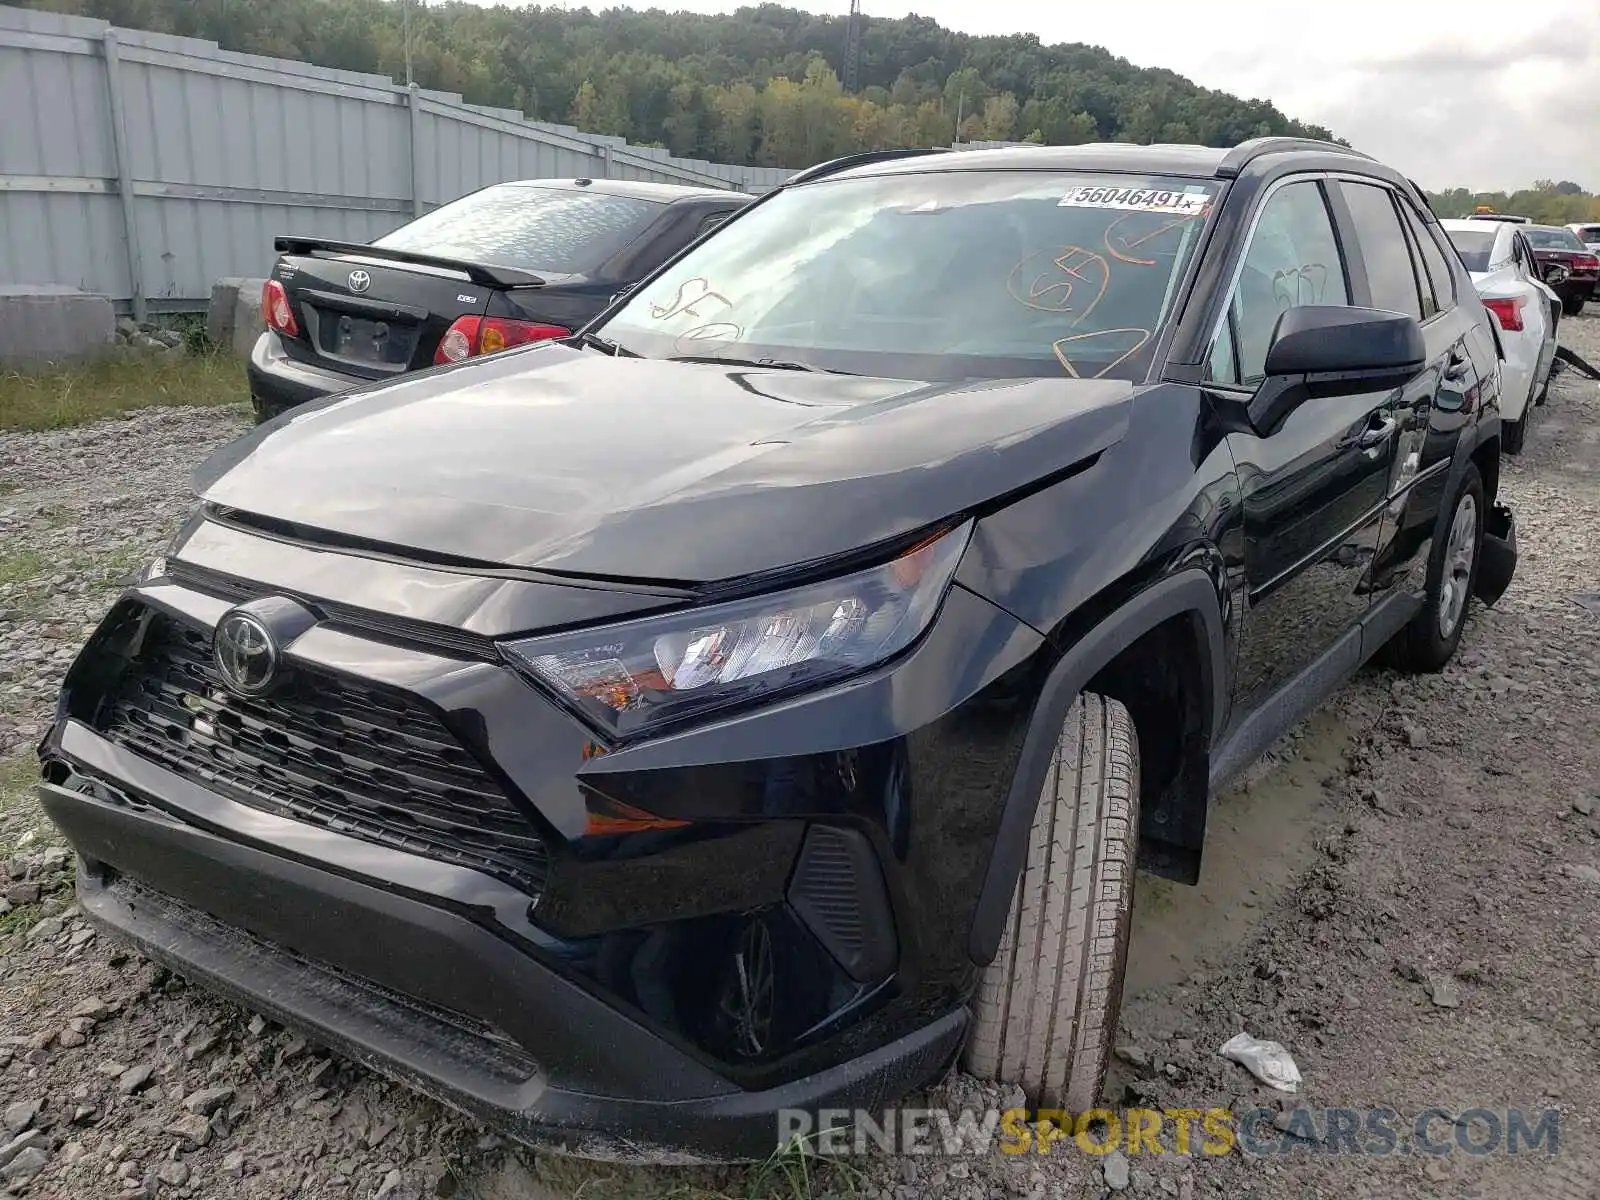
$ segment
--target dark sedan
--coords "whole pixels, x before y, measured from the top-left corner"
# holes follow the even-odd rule
[[[1586,302],[1593,298],[1600,273],[1600,260],[1570,228],[1530,224],[1521,231],[1531,245],[1541,273],[1546,282],[1559,296],[1568,315],[1575,315],[1581,312]]]
[[[259,421],[305,402],[402,373],[570,334],[594,317],[616,293],[634,284],[751,199],[743,193],[673,185],[582,179],[500,183],[461,197],[368,244],[284,236],[274,244],[280,256],[263,290],[264,331],[253,349],[248,370],[252,403]]]

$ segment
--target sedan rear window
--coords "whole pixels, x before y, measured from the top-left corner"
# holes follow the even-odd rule
[[[1493,230],[1471,230],[1449,229],[1446,233],[1462,259],[1463,263],[1470,272],[1485,272],[1489,270],[1489,259],[1497,232]]]
[[[583,190],[570,190],[514,183],[491,186],[451,202],[374,241],[377,246],[518,269],[556,273],[586,273],[623,248],[663,207],[654,201]]]
[[[1535,228],[1523,229],[1524,236],[1535,248],[1583,251],[1587,248],[1570,229]]]

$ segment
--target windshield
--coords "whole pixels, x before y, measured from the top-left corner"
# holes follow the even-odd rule
[[[1575,233],[1566,229],[1529,228],[1523,231],[1525,237],[1536,248],[1582,251],[1586,249]]]
[[[1496,234],[1493,230],[1470,230],[1448,229],[1447,234],[1469,272],[1485,272],[1489,270],[1489,260]]]
[[[1587,225],[1581,227],[1575,231],[1582,241],[1589,244],[1600,242],[1600,225]]]
[[[662,208],[654,201],[584,190],[551,188],[513,183],[490,186],[444,205],[374,241],[374,245],[485,264],[556,273],[583,273],[595,268],[634,237]]]
[[[739,216],[638,292],[604,325],[604,335],[628,352],[650,357],[731,359],[927,381],[1048,376],[1142,378],[1213,199],[1217,185],[1182,179],[1008,171],[949,171],[826,180],[785,191]]]

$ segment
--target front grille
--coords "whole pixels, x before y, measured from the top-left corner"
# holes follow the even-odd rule
[[[297,669],[278,692],[248,700],[225,689],[211,657],[210,633],[154,614],[139,653],[101,707],[97,725],[106,736],[140,755],[252,807],[393,848],[478,870],[537,896],[546,878],[547,850],[538,832],[496,781],[430,710],[398,691],[353,683],[330,674]]]

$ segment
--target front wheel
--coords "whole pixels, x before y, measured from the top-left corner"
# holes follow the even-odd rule
[[[1439,671],[1452,658],[1459,644],[1476,580],[1485,513],[1482,483],[1477,467],[1469,462],[1451,501],[1449,522],[1435,538],[1429,557],[1426,599],[1420,612],[1385,648],[1384,660],[1399,669],[1420,673]]]
[[[967,1071],[982,1078],[1021,1086],[1033,1106],[1080,1113],[1097,1105],[1117,1027],[1131,915],[1138,833],[1139,765],[1136,732],[1127,708],[1115,700],[1085,692],[1074,702],[1063,725],[1031,829],[1029,850],[995,959],[984,970],[974,1005],[974,1022],[962,1062]]]

